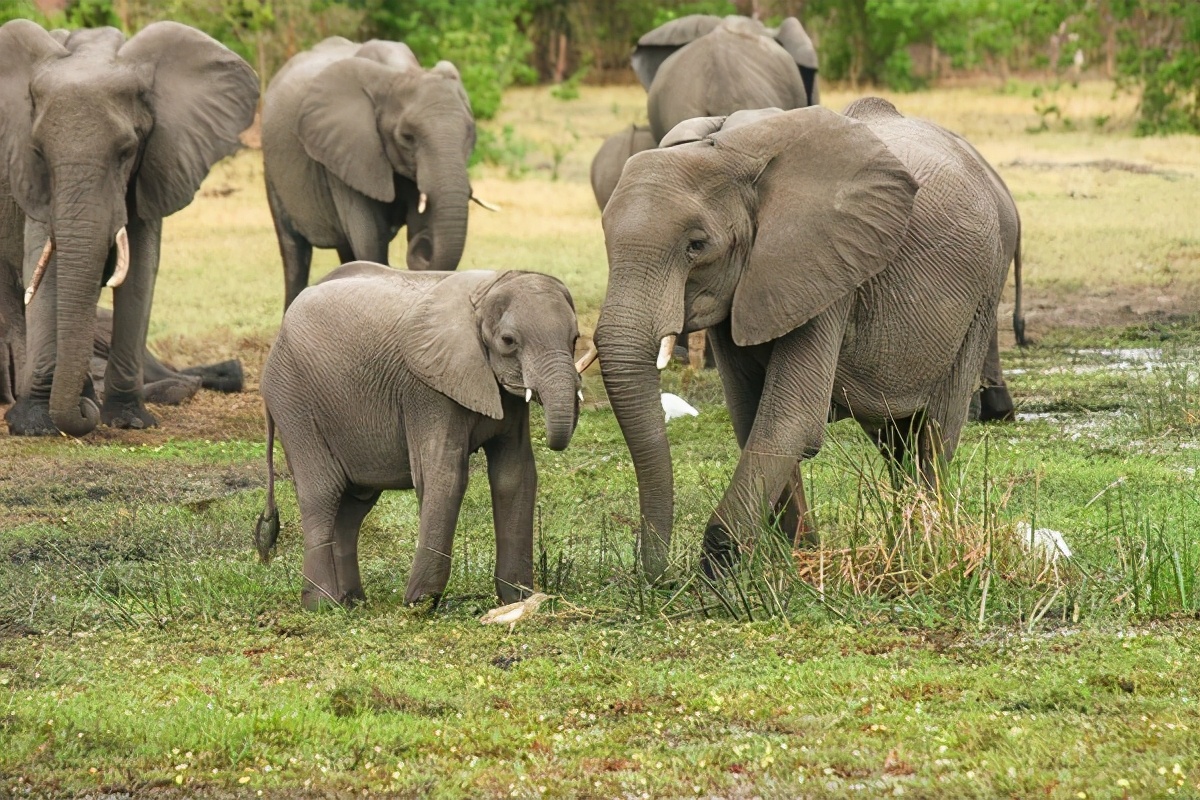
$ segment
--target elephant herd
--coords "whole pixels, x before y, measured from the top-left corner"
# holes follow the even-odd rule
[[[862,98],[839,113],[818,106],[818,54],[794,17],[773,29],[747,18],[693,15],[643,35],[630,60],[647,93],[648,128],[631,128],[606,140],[592,164],[592,184],[602,213],[610,279],[591,347],[576,361],[579,334],[571,291],[556,278],[529,272],[455,272],[464,249],[472,190],[467,168],[476,127],[458,71],[447,61],[425,70],[404,43],[327,39],[282,67],[262,97],[263,172],[285,274],[284,320],[260,377],[268,437],[268,502],[254,532],[259,554],[268,559],[279,533],[272,441],[280,436],[296,488],[304,537],[302,602],[307,609],[363,599],[357,556],[358,529],[384,489],[415,488],[420,502],[418,545],[406,593],[408,603],[444,592],[471,452],[485,451],[497,542],[496,591],[507,602],[533,591],[532,530],[537,478],[530,436],[529,403],[543,405],[548,447],[566,448],[579,418],[582,373],[595,359],[636,469],[641,515],[640,554],[648,578],[664,576],[674,517],[671,456],[659,400],[658,372],[670,362],[678,338],[706,331],[742,455],[704,533],[704,569],[719,576],[759,532],[769,509],[798,542],[807,527],[799,464],[819,451],[829,419],[855,418],[899,477],[906,469],[935,486],[938,461],[951,458],[979,388],[982,418],[1004,418],[1013,412],[999,366],[995,315],[1010,263],[1017,265],[1019,325],[1020,218],[1004,182],[969,143],[933,123],[905,117],[886,99]],[[180,401],[199,388],[241,389],[237,362],[176,372],[144,349],[164,217],[188,205],[213,163],[234,151],[259,102],[258,78],[242,59],[200,31],[173,22],[154,23],[128,39],[115,28],[50,32],[21,19],[0,28],[0,402],[12,402],[5,417],[12,434],[83,436],[100,424],[139,429],[156,423],[145,402]],[[344,265],[307,287],[313,247],[335,248]],[[408,271],[388,268],[388,245],[405,227]],[[114,287],[112,313],[96,310],[102,285]]]

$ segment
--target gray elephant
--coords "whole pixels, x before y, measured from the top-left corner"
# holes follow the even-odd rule
[[[143,357],[160,249],[162,219],[188,205],[212,164],[239,148],[238,134],[251,123],[258,96],[258,78],[242,58],[198,30],[172,22],[153,23],[129,39],[116,29],[102,28],[52,35],[28,20],[14,20],[0,28],[0,167],[25,218],[20,245],[14,230],[2,229],[4,252],[23,251],[23,285],[31,299],[25,311],[27,352],[18,400],[5,415],[11,434],[84,436],[102,421],[115,427],[143,428],[157,423],[142,401]],[[114,286],[112,346],[105,377],[106,390],[100,406],[85,394],[99,294],[103,285]]]
[[[285,310],[308,282],[313,247],[336,248],[343,263],[357,259],[388,264],[388,245],[402,226],[408,229],[407,265],[414,270],[454,270],[464,251],[471,191],[466,167],[477,136],[470,104],[456,68],[444,60],[426,72],[405,44],[373,40],[361,45],[335,36],[292,58],[272,80],[264,96],[262,140],[268,197],[285,268]]]
[[[635,154],[657,146],[657,141],[647,126],[633,125],[623,131],[607,138],[602,145],[593,159],[590,170],[590,179],[596,201],[602,212],[616,186],[626,161]]]
[[[797,18],[786,18],[778,29],[768,29],[756,20],[738,16],[689,15],[657,27],[640,38],[631,58],[633,68],[648,93],[648,114],[652,134],[657,142],[678,123],[690,118],[731,114],[739,110],[773,107],[789,110],[819,103],[817,82],[818,60],[814,45]]]
[[[578,333],[571,293],[556,278],[527,272],[409,272],[361,262],[344,265],[298,297],[287,312],[263,370],[261,386],[267,413],[269,483],[267,505],[254,534],[259,553],[266,560],[279,532],[271,446],[277,426],[295,482],[305,541],[302,600],[306,609],[364,599],[357,559],[357,539],[361,523],[384,489],[416,489],[420,511],[418,546],[405,596],[406,603],[442,594],[449,577],[453,535],[468,480],[468,455],[482,447],[486,453],[497,541],[496,592],[504,603],[519,599],[533,590],[532,529],[537,477],[529,430],[529,402],[535,398],[545,409],[548,447],[560,451],[568,445],[578,419],[581,364],[571,362]]]
[[[831,406],[839,417],[854,417],[897,471],[910,463],[925,482],[936,485],[936,463],[953,455],[982,369],[1007,268],[997,206],[986,173],[956,139],[933,125],[905,118],[888,102],[871,97],[854,103],[842,115],[818,107],[788,111],[758,111],[689,121],[673,130],[659,148],[631,158],[603,215],[610,279],[595,335],[606,390],[636,467],[642,521],[641,555],[647,576],[662,576],[674,520],[670,450],[659,405],[655,367],[665,365],[677,335],[708,327],[742,456],[705,532],[704,563],[711,573],[738,556],[738,543],[752,541],[772,503],[798,537],[804,512],[798,465],[820,449]]]

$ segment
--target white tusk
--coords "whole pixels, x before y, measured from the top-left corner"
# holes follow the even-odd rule
[[[470,199],[477,204],[486,209],[493,212],[500,212],[501,208],[494,204],[488,202],[472,194]]]
[[[130,259],[127,229],[123,226],[117,233],[115,237],[115,242],[117,249],[117,263],[113,274],[105,286],[113,288],[119,287],[125,280],[129,267]]]
[[[577,396],[580,403],[584,403],[584,396],[582,390],[583,389],[581,389],[577,391]]]
[[[528,403],[532,400],[532,390],[527,387],[525,394],[525,401]]]
[[[599,354],[594,341],[589,346],[588,351],[575,362],[575,367],[578,373],[582,374],[596,359]]]
[[[51,256],[55,248],[54,242],[52,238],[48,238],[31,279],[30,284],[25,293],[24,298],[24,304],[29,305],[43,277]]]
[[[427,206],[427,196],[425,192],[421,192],[419,196],[419,200],[417,210],[419,214],[424,214]]]
[[[657,359],[656,365],[659,370],[665,369],[668,365],[673,355],[676,340],[677,336],[673,334],[663,337]]]

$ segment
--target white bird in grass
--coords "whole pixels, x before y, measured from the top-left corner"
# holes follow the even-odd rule
[[[548,595],[538,592],[523,600],[495,608],[485,613],[480,619],[481,624],[508,624],[511,633],[517,622],[527,616],[532,615],[543,602],[549,599]]]
[[[686,415],[691,416],[698,416],[699,411],[693,407],[680,397],[671,393],[661,393],[661,402],[665,415],[665,421],[669,422],[672,419]]]
[[[1039,553],[1051,563],[1056,562],[1060,556],[1068,559],[1072,558],[1072,552],[1062,533],[1056,530],[1045,528],[1032,529],[1030,524],[1022,521],[1017,523],[1016,531],[1026,549]]]

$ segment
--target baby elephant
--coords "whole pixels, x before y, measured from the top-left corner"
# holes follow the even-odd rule
[[[567,447],[577,423],[581,383],[572,352],[579,333],[571,294],[558,279],[527,272],[409,272],[356,261],[337,268],[324,281],[303,291],[289,308],[263,369],[261,387],[267,413],[269,483],[267,505],[254,534],[259,553],[265,562],[278,534],[272,449],[276,425],[295,481],[304,535],[302,603],[306,609],[364,600],[356,551],[360,526],[384,489],[416,489],[420,509],[418,545],[406,591],[406,603],[442,594],[449,578],[453,536],[467,483],[469,454],[482,447],[486,453],[497,544],[495,583],[501,602],[513,602],[533,591],[532,528],[537,478],[529,425],[529,402],[536,398],[545,409],[548,446],[557,451]]]

